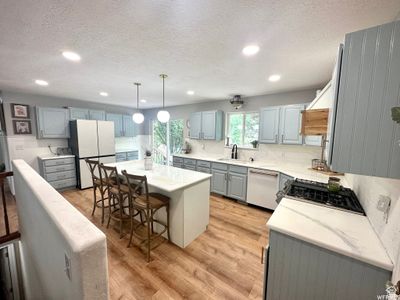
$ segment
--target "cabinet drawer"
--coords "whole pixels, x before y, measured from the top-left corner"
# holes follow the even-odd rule
[[[71,158],[52,159],[46,160],[45,159],[44,164],[47,168],[47,166],[55,166],[69,164],[74,164],[75,160],[73,157],[69,157]]]
[[[173,167],[182,168],[183,168],[183,164],[181,163],[179,163],[173,162]]]
[[[196,166],[196,160],[194,159],[190,159],[184,158],[184,164],[187,165]]]
[[[191,171],[196,171],[196,167],[194,166],[188,165],[184,165],[184,169],[193,170]]]
[[[211,169],[210,168],[202,167],[197,166],[197,171],[199,172],[206,173],[210,174],[211,173]]]
[[[73,178],[74,180],[75,176],[75,170],[70,171],[60,172],[48,174],[45,175],[47,181],[49,182],[61,180]]]
[[[228,169],[228,165],[227,164],[219,163],[212,163],[212,169],[220,170],[225,171]]]
[[[204,161],[198,160],[197,162],[197,166],[200,167],[210,168],[211,167],[211,163],[208,161]]]
[[[178,157],[174,156],[173,159],[173,163],[181,163],[182,165],[183,161],[183,158],[182,157]]]
[[[56,189],[60,189],[64,188],[77,186],[76,185],[76,179],[74,178],[72,178],[70,179],[61,180],[57,181],[49,182],[49,184],[53,186]]]
[[[247,167],[236,166],[234,165],[230,165],[229,167],[229,171],[232,172],[242,174],[246,174],[247,176]]]
[[[62,172],[66,171],[75,170],[75,164],[64,164],[66,165],[51,166],[45,167],[45,173],[47,174],[57,172]]]
[[[127,153],[125,152],[121,153],[116,153],[116,161],[118,162],[122,161],[126,161],[127,157]]]
[[[127,154],[126,155],[128,160],[134,160],[138,159],[138,151],[130,151],[132,152],[127,152]]]

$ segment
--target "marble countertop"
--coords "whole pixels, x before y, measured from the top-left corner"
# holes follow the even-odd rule
[[[393,264],[382,244],[368,220],[367,217],[317,205],[303,202],[286,198],[283,198],[268,222],[267,225],[270,229],[307,242],[315,245],[341,254],[390,271],[393,271]]]
[[[108,166],[116,166],[119,173],[120,173],[124,170],[131,174],[140,175],[147,175],[148,185],[158,188],[167,192],[172,192],[211,178],[210,174],[203,173],[169,166],[161,165],[153,163],[153,167],[152,170],[144,170],[144,160],[138,160],[134,161],[131,161],[106,164]]]
[[[137,149],[121,149],[114,151],[117,153],[122,153],[131,152],[140,151]]]
[[[56,159],[71,158],[75,158],[75,156],[73,155],[60,155],[46,154],[42,154],[44,155],[39,155],[38,157],[43,160]]]
[[[257,160],[253,162],[240,160],[220,160],[220,157],[216,157],[204,156],[193,154],[174,154],[174,156],[186,158],[191,158],[199,160],[204,160],[213,162],[222,163],[241,166],[252,168],[275,171],[280,172],[293,177],[296,178],[327,183],[330,176],[309,169],[310,165],[290,163],[286,161],[257,161]],[[344,179],[344,177],[335,175],[335,177],[341,178],[341,184],[344,186],[348,186]]]

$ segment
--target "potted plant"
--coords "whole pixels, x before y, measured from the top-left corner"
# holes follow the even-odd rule
[[[394,107],[391,109],[392,115],[392,117],[393,121],[398,122],[396,123],[400,124],[400,107]]]
[[[150,150],[146,150],[145,153],[144,162],[144,166],[145,170],[151,170],[152,168],[153,163],[152,158],[152,152]]]
[[[253,140],[251,143],[253,147],[253,148],[257,148],[257,147],[259,143],[257,140]]]

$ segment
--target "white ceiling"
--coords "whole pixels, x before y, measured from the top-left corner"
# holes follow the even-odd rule
[[[135,105],[135,90],[132,82],[137,81],[142,83],[141,97],[149,101],[142,107],[158,107],[161,103],[161,81],[158,75],[163,72],[169,75],[166,84],[166,100],[169,105],[224,99],[236,93],[247,96],[318,87],[328,81],[333,67],[338,44],[343,40],[345,33],[391,21],[395,18],[400,8],[400,0],[305,0],[301,1],[279,0],[252,1],[248,0],[173,0],[111,1],[103,0],[57,1],[53,0],[19,1],[0,0],[0,89],[25,92],[131,106]],[[242,48],[249,43],[256,43],[262,48],[255,57],[244,57],[241,52]],[[75,63],[65,60],[60,53],[65,50],[77,51],[82,57],[81,62]],[[280,82],[272,83],[267,80],[268,76],[275,73],[283,75]],[[45,79],[51,84],[47,87],[34,85],[34,79]],[[106,98],[99,96],[99,91],[106,91],[111,95]],[[185,95],[188,89],[196,91],[194,96]]]

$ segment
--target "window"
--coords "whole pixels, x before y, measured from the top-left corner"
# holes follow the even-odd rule
[[[184,120],[171,120],[166,123],[161,123],[155,119],[152,124],[153,138],[153,159],[156,163],[163,164],[168,164],[172,159],[172,155],[181,151],[184,141],[184,135],[183,131],[184,127]]]
[[[230,144],[236,144],[241,147],[249,148],[252,147],[251,142],[257,140],[258,142],[259,130],[259,112],[233,112],[231,113],[227,113],[227,131],[226,136],[230,138]]]

